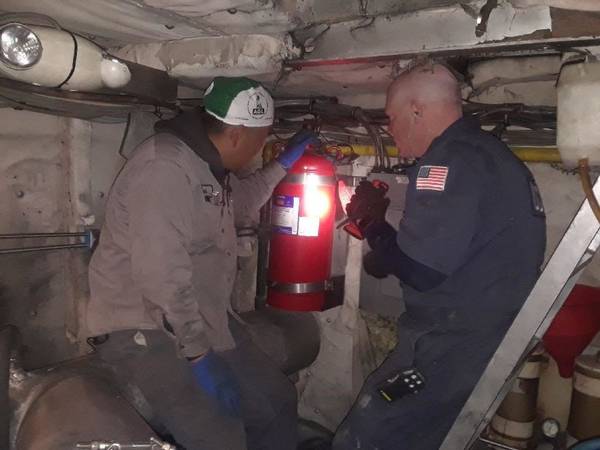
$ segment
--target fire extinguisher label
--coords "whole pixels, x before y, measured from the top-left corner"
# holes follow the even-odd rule
[[[299,217],[298,235],[303,236],[318,236],[319,230],[319,217],[306,216],[308,217]]]
[[[272,218],[273,231],[285,234],[298,234],[298,224],[299,212],[300,198],[298,197],[283,195],[275,195],[273,199],[271,216]]]

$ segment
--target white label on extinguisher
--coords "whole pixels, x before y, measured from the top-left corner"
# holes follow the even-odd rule
[[[318,236],[319,230],[319,217],[305,216],[307,217],[299,217],[298,228],[298,235],[303,236]]]
[[[271,220],[274,231],[285,234],[298,234],[298,225],[299,207],[300,201],[299,197],[283,195],[277,195],[273,197],[271,216]]]

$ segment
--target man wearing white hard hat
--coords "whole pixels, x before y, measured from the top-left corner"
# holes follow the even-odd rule
[[[113,369],[119,381],[137,386],[152,409],[152,423],[165,428],[177,444],[189,450],[292,450],[296,448],[296,398],[294,386],[252,342],[231,315],[231,297],[236,270],[236,243],[235,218],[257,210],[270,198],[273,189],[303,152],[317,138],[309,132],[301,132],[291,140],[286,149],[277,159],[247,178],[237,179],[233,173],[243,167],[261,151],[273,123],[274,103],[269,93],[258,83],[250,79],[217,77],[212,81],[204,96],[204,109],[186,112],[173,119],[156,123],[157,133],[139,146],[116,180],[107,203],[106,218],[98,247],[92,258],[89,275],[91,298],[87,313],[87,325],[92,342],[101,358]]]

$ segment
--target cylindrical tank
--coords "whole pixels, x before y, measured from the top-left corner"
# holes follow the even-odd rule
[[[600,435],[600,354],[596,355],[582,355],[576,360],[575,369],[573,380],[573,392],[568,429],[569,434],[578,440],[583,440]]]
[[[495,440],[515,448],[529,449],[533,447],[534,428],[537,412],[537,403],[539,379],[543,360],[542,352],[537,352],[530,356],[492,420],[491,427],[492,436]]]
[[[113,441],[125,444],[140,442],[147,442],[154,433],[135,410],[124,400],[123,396],[103,379],[83,374],[67,374],[63,377],[49,373],[48,379],[40,377],[40,386],[33,386],[31,391],[36,397],[30,404],[16,432],[14,450],[74,449],[77,443],[87,443],[100,440]]]
[[[544,347],[557,363],[562,377],[568,378],[573,377],[574,361],[588,345],[600,329],[600,288],[576,284],[545,334],[543,338]]]
[[[307,311],[321,310],[324,306],[325,292],[329,284],[335,213],[335,196],[336,190],[335,167],[328,159],[311,153],[305,153],[289,171],[287,175],[274,190],[271,213],[272,235],[270,243],[269,268],[269,289],[267,301],[269,305],[286,310]]]
[[[600,128],[598,124],[600,120],[600,102],[596,101],[600,93],[600,63],[576,63],[563,66],[557,88],[557,144],[564,164],[570,168],[576,167],[579,159],[588,157],[591,165],[600,165]]]

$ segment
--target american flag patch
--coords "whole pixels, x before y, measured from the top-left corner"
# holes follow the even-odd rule
[[[424,166],[419,169],[416,182],[416,190],[425,190],[444,191],[448,174],[448,167],[444,166]]]

